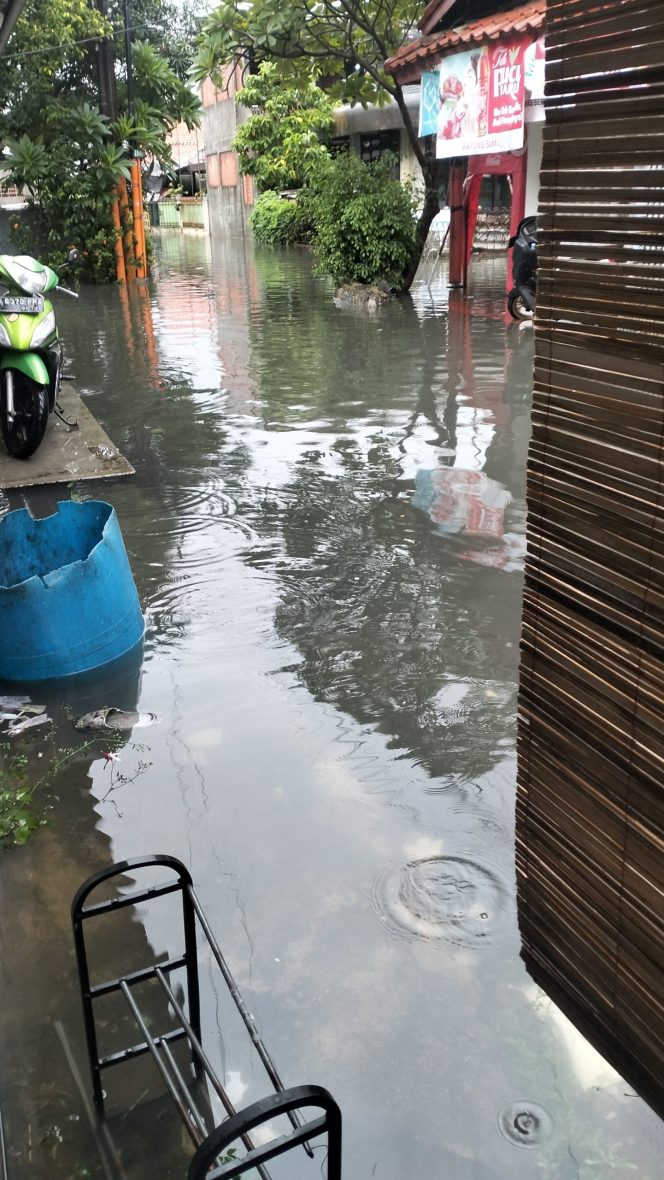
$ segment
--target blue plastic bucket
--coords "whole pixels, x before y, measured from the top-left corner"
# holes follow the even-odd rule
[[[64,677],[97,668],[131,650],[143,637],[144,623],[116,512],[110,504],[98,501],[76,502],[59,502],[56,513],[44,519],[34,519],[26,509],[11,512],[0,521],[0,677],[10,680],[33,681]]]

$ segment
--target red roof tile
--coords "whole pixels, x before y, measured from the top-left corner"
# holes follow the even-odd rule
[[[415,72],[419,74],[435,66],[443,57],[457,49],[531,31],[539,30],[544,23],[547,0],[531,0],[531,2],[509,10],[489,15],[459,27],[419,38],[402,46],[384,65],[388,73],[396,75],[407,70],[409,76]]]

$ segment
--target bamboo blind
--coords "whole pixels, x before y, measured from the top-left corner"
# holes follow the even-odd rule
[[[528,472],[528,542],[520,688],[517,817],[517,870],[523,954],[533,974],[653,1105],[664,1111],[664,262],[664,0],[549,0],[546,29],[546,126],[539,215],[539,260],[533,429]]]

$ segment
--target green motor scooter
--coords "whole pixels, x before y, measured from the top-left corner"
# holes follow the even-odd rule
[[[55,408],[62,379],[63,350],[56,325],[54,309],[46,294],[55,290],[77,298],[77,294],[59,285],[59,276],[49,267],[28,256],[0,255],[0,426],[7,451],[14,458],[27,459],[36,451],[44,436],[50,412]],[[76,260],[78,253],[72,249],[68,259],[68,265]]]

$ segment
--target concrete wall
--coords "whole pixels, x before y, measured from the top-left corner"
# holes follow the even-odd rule
[[[525,216],[536,215],[538,207],[538,200],[540,184],[540,174],[543,152],[543,122],[526,124],[528,153],[527,160],[526,175]]]
[[[334,136],[349,136],[351,150],[360,154],[360,135],[384,131],[400,129],[400,180],[412,179],[416,182],[422,182],[421,168],[415,156],[404,128],[401,113],[396,103],[392,100],[385,107],[371,106],[367,108],[344,106],[337,109],[334,113]],[[416,129],[419,122],[420,84],[403,87],[410,115]]]
[[[254,196],[253,183],[239,175],[236,156],[232,151],[232,143],[237,128],[249,113],[235,102],[235,95],[242,82],[239,69],[227,71],[224,90],[217,90],[208,78],[202,86],[203,113],[202,127],[207,165],[207,205],[210,234],[244,234],[248,229],[248,219],[252,211]]]

